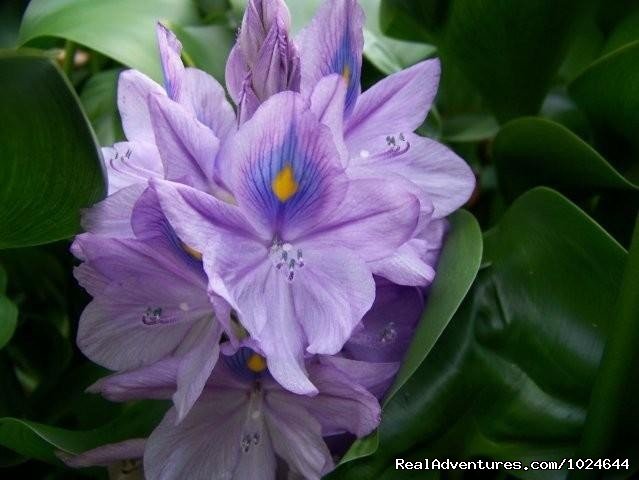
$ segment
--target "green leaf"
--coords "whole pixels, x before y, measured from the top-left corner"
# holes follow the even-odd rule
[[[381,26],[383,32],[394,37],[410,41],[432,41],[433,33],[438,31],[445,23],[451,3],[451,0],[422,0],[418,2],[411,0],[381,0],[380,12]]]
[[[510,0],[456,0],[450,7],[446,24],[436,44],[442,52],[444,64],[451,63],[459,67],[480,92],[500,121],[504,121],[517,116],[537,113],[568,48],[572,26],[578,19],[578,8],[581,3],[576,0],[542,0],[526,2],[514,2]],[[542,45],[553,45],[543,49]]]
[[[471,143],[489,139],[495,136],[499,130],[499,126],[493,116],[485,114],[462,114],[444,119],[441,139],[447,143]]]
[[[450,218],[450,230],[441,255],[436,278],[429,292],[427,304],[420,323],[415,333],[411,344],[393,385],[386,394],[385,404],[391,402],[394,395],[401,391],[402,386],[407,382],[424,361],[451,319],[468,291],[479,269],[482,253],[481,231],[477,222],[471,214],[463,210],[458,212]],[[346,462],[373,453],[377,448],[377,435],[373,434],[369,437],[356,441],[342,461]]]
[[[117,83],[121,69],[115,69],[98,73],[90,78],[84,86],[81,93],[80,98],[89,119],[93,127],[101,145],[111,145],[125,138],[121,125],[121,120],[118,112],[117,103]]]
[[[598,132],[600,142],[615,143],[614,147],[618,150],[626,144],[634,149],[634,153],[629,155],[628,162],[636,163],[636,153],[639,149],[639,137],[637,133],[639,129],[639,41],[636,41],[602,57],[587,68],[569,86],[569,92],[579,106],[586,114]]]
[[[416,63],[421,60],[431,56],[435,53],[435,48],[431,45],[420,43],[402,41],[389,38],[382,33],[379,27],[379,16],[380,0],[358,0],[366,14],[364,54],[369,61],[382,72],[386,74],[393,73]],[[294,33],[298,32],[310,22],[323,0],[307,0],[303,1],[287,2],[290,10],[292,19],[292,29]],[[246,4],[246,0],[230,0],[237,14],[242,14]]]
[[[59,451],[69,454],[77,454],[102,445],[121,441],[132,438],[146,437],[159,422],[167,408],[166,402],[158,402],[147,401],[134,404],[125,409],[120,416],[108,424],[97,429],[85,431],[74,431],[20,419],[7,417],[0,419],[0,445],[10,449],[28,458],[32,458],[50,463],[59,463],[54,452]]]
[[[90,126],[69,83],[51,60],[33,54],[2,52],[0,56],[0,116],[3,120],[3,126],[0,130],[0,148],[2,152],[0,196],[0,248],[19,247],[44,243],[69,237],[79,230],[79,216],[80,208],[89,206],[103,197],[105,190],[105,180],[98,146]]]
[[[514,120],[501,129],[494,142],[493,149],[500,187],[507,198],[512,199],[534,186],[548,186],[564,191],[575,191],[588,192],[606,190],[639,190],[638,186],[630,182],[618,172],[595,150],[565,127],[549,120],[533,117]]]
[[[209,73],[224,86],[225,70],[228,55],[235,41],[235,35],[231,29],[225,26],[220,25],[192,26],[182,27],[175,25],[170,25],[174,32],[179,38],[183,45],[183,56],[189,64]]]
[[[16,329],[18,313],[17,308],[13,302],[3,295],[0,295],[0,350],[8,343]]]
[[[338,470],[335,478],[397,478],[393,459],[397,457],[413,460],[428,458],[478,458],[523,461],[571,457],[579,440],[593,383],[610,326],[610,317],[622,277],[627,254],[609,235],[567,199],[550,189],[538,188],[519,198],[506,213],[497,227],[486,235],[483,266],[474,287],[427,358],[398,394],[386,405],[379,433],[379,448],[375,455],[350,462]],[[563,478],[564,472],[544,473],[516,472],[520,478]]]
[[[161,21],[182,24],[197,23],[197,12],[194,2],[178,0],[146,0],[142,1],[120,0],[99,1],[91,0],[32,0],[25,13],[20,31],[19,43],[23,45],[40,37],[60,37],[88,47],[114,59],[123,64],[141,71],[158,81],[162,78],[155,33],[155,23]]]

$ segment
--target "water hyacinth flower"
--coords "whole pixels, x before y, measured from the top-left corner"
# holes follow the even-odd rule
[[[194,68],[185,68],[180,57],[181,45],[178,38],[159,22],[156,30],[165,86],[159,85],[147,76],[135,70],[127,70],[120,74],[118,85],[118,107],[127,140],[102,149],[107,171],[109,197],[85,212],[82,220],[85,230],[110,236],[133,237],[130,225],[131,212],[135,203],[145,189],[150,178],[165,178],[185,183],[207,191],[221,193],[212,178],[214,162],[221,143],[235,130],[236,118],[233,109],[227,100],[223,87],[207,73]]]
[[[442,219],[460,207],[470,198],[475,184],[474,175],[466,163],[446,146],[413,133],[424,121],[437,91],[441,66],[437,59],[428,60],[387,77],[362,94],[360,84],[363,43],[362,31],[364,19],[361,8],[355,0],[327,0],[319,10],[312,22],[301,34],[302,93],[309,98],[313,110],[324,124],[331,128],[348,175],[353,178],[390,178],[400,176],[414,183],[422,209],[420,222],[411,240],[391,256],[374,264],[374,273],[404,285],[428,286],[435,276],[434,264],[428,261],[428,252],[437,249],[438,239],[446,224]]]
[[[374,301],[374,281],[367,263],[388,256],[409,239],[418,223],[419,201],[404,187],[405,182],[376,179],[348,179],[333,146],[330,130],[319,123],[300,94],[284,91],[266,101],[226,144],[221,156],[229,166],[223,169],[223,183],[234,196],[237,205],[222,202],[212,196],[187,186],[163,181],[152,182],[164,211],[179,237],[186,243],[201,252],[212,291],[224,298],[236,311],[242,324],[267,358],[271,373],[284,386],[297,393],[313,393],[317,390],[305,376],[304,354],[336,354]]]
[[[199,395],[219,356],[221,335],[225,332],[229,338],[235,338],[230,323],[230,307],[220,298],[212,297],[207,290],[207,279],[200,262],[186,251],[163,215],[152,190],[147,190],[136,204],[131,220],[132,228],[140,237],[122,239],[87,233],[77,236],[71,251],[84,262],[74,271],[78,281],[94,298],[81,315],[76,341],[81,351],[95,363],[116,371],[135,369],[170,357],[178,360],[176,388],[173,398],[181,419],[186,414]]]
[[[226,81],[228,92],[238,107],[238,119],[241,124],[251,117],[259,105],[271,96],[282,91],[300,91],[300,62],[298,50],[289,33],[291,20],[287,5],[281,0],[251,0],[247,5],[235,45],[230,52],[226,68]]]
[[[270,375],[264,359],[248,348],[244,347],[219,362],[209,380],[202,395],[182,423],[175,425],[176,413],[172,408],[147,440],[144,449],[144,474],[150,480],[185,478],[196,480],[214,478],[241,479],[275,479],[277,458],[283,459],[290,469],[308,479],[318,479],[335,465],[322,437],[348,431],[359,437],[369,434],[379,423],[380,407],[375,397],[340,371],[318,361],[309,361],[307,368],[311,379],[320,392],[314,397],[294,394],[282,388]],[[105,378],[89,389],[117,402],[141,398],[167,398],[175,387],[176,361],[169,360],[138,370]],[[104,462],[105,450],[89,451],[70,460],[75,466],[87,466],[98,460]],[[134,450],[111,448],[121,458],[139,453],[139,443]],[[378,370],[373,366],[369,378],[376,378]]]

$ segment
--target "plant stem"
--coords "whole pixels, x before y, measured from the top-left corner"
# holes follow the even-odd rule
[[[63,64],[63,70],[65,74],[69,79],[74,66],[74,62],[76,50],[77,47],[75,43],[69,40],[67,40],[65,44],[65,52]]]
[[[593,459],[606,458],[610,452],[624,411],[621,407],[631,385],[628,380],[635,368],[637,359],[636,349],[639,344],[639,296],[636,289],[639,284],[639,214],[635,223],[635,228],[618,299],[616,305],[614,321],[610,329],[608,338],[592,392],[590,404],[580,444],[575,458],[589,458]],[[600,473],[596,470],[571,470],[568,478],[577,480],[600,478]]]

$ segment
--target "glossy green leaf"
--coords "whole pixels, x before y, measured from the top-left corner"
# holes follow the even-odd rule
[[[608,142],[626,143],[634,148],[634,152],[639,151],[639,137],[637,133],[639,129],[639,41],[636,41],[602,57],[585,70],[569,85],[569,92],[578,104],[585,112],[599,133],[601,138],[605,136]],[[633,153],[632,163],[636,163],[636,157]]]
[[[59,451],[69,454],[76,454],[106,444],[133,438],[146,437],[159,422],[167,408],[165,402],[149,402],[138,402],[126,408],[120,416],[108,424],[97,429],[86,431],[74,431],[15,418],[0,418],[0,445],[12,450],[26,457],[52,463],[58,462],[55,452]]]
[[[489,139],[495,136],[499,130],[499,126],[493,116],[485,114],[465,114],[446,118],[443,122],[443,127],[441,136],[442,140],[448,143],[457,143],[476,142]]]
[[[588,192],[606,190],[639,190],[639,187],[630,182],[618,172],[595,150],[565,127],[549,120],[535,117],[528,117],[515,120],[507,124],[501,129],[494,142],[493,149],[500,187],[507,197],[512,199],[530,188],[541,185],[552,187],[564,191],[575,191]]]
[[[182,27],[170,25],[183,44],[183,56],[190,65],[205,71],[209,73],[213,76],[223,85],[227,58],[235,40],[235,33],[229,27],[221,25],[193,26]]]
[[[451,2],[450,0],[422,0],[418,2],[411,0],[381,0],[380,11],[381,28],[383,32],[394,37],[410,41],[431,41],[436,35],[439,29],[443,27],[447,17]]]
[[[521,115],[537,113],[568,48],[572,26],[578,19],[578,8],[581,3],[576,0],[545,0],[526,2],[514,2],[510,0],[457,0],[452,2],[447,13],[446,22],[437,35],[437,46],[441,49],[445,64],[450,63],[459,67],[480,92],[497,117],[502,121]],[[553,45],[543,49],[542,45]]]
[[[18,314],[17,308],[13,302],[5,296],[0,295],[0,349],[2,349],[9,341],[13,335],[16,327]]]
[[[347,463],[337,471],[335,478],[397,478],[393,459],[453,458],[462,459],[477,458],[526,461],[567,457],[573,454],[579,440],[593,383],[610,323],[610,317],[620,285],[627,254],[610,236],[574,205],[553,190],[538,188],[519,198],[506,213],[497,227],[486,236],[483,266],[474,287],[425,361],[395,397],[386,405],[379,433],[379,448],[374,455]],[[516,474],[522,478],[563,478],[564,472],[522,472]]]
[[[450,230],[442,252],[436,278],[429,292],[427,305],[402,365],[393,385],[386,394],[385,404],[391,401],[394,395],[401,391],[402,387],[412,376],[426,358],[458,308],[475,278],[479,269],[482,253],[482,238],[478,223],[470,213],[461,210],[450,218]],[[355,443],[343,459],[344,462],[369,455],[377,449],[377,433]]]
[[[381,31],[379,27],[379,16],[380,0],[360,0],[359,2],[366,14],[364,54],[369,61],[385,74],[393,73],[416,63],[435,54],[435,48],[431,45],[421,43],[401,41],[387,37]],[[310,22],[322,0],[306,0],[302,1],[287,2],[292,18],[292,28],[294,33],[298,32]],[[239,15],[243,12],[247,0],[230,0]]]
[[[161,74],[155,32],[156,21],[170,22],[185,25],[197,22],[197,14],[194,2],[178,0],[111,0],[107,1],[83,0],[32,0],[23,18],[19,41],[23,44],[42,37],[60,37],[88,47],[114,59],[128,66],[139,70],[159,81]]]
[[[0,165],[0,248],[16,247],[49,242],[71,236],[79,230],[79,210],[96,202],[103,196],[105,189],[102,163],[94,135],[88,122],[70,85],[54,63],[48,59],[36,55],[5,52],[0,54],[0,116],[2,123],[0,130],[0,150],[2,154]]]
[[[101,145],[106,146],[124,140],[124,134],[121,126],[121,122],[117,106],[117,83],[121,69],[115,69],[101,72],[91,77],[83,87],[80,97],[82,103]]]

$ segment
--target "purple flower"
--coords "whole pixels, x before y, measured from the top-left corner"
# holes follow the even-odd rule
[[[193,188],[168,182],[155,181],[154,185],[165,213],[182,241],[201,252],[212,291],[221,296],[237,311],[241,322],[266,356],[271,373],[284,386],[297,393],[312,393],[317,391],[304,372],[304,354],[336,354],[374,301],[374,282],[368,263],[390,255],[411,237],[417,223],[420,202],[401,183],[379,179],[348,179],[336,153],[329,128],[321,125],[299,93],[285,92],[271,97],[225,146],[220,155],[224,160],[223,183],[234,196],[237,205],[228,204]]]
[[[264,359],[244,346],[235,354],[218,363],[199,400],[181,423],[176,425],[176,412],[172,408],[146,442],[144,453],[144,472],[149,480],[184,478],[195,480],[213,478],[244,479],[262,479],[275,478],[278,457],[285,461],[290,469],[308,479],[318,479],[333,468],[333,462],[323,437],[349,431],[359,437],[369,434],[379,423],[380,407],[375,397],[338,370],[316,361],[309,361],[307,367],[311,379],[320,392],[314,397],[294,394],[284,389],[271,378]],[[89,389],[117,402],[140,398],[166,398],[174,388],[176,365],[172,359],[136,371],[105,378]],[[94,451],[75,459],[75,465],[85,465],[90,462]]]
[[[119,371],[133,369],[168,358],[174,358],[178,360],[177,389],[173,397],[181,419],[186,414],[199,395],[218,358],[220,339],[224,331],[233,338],[229,317],[230,307],[220,298],[208,294],[206,276],[198,259],[193,257],[176,236],[160,209],[154,192],[148,189],[136,204],[131,221],[132,229],[139,237],[122,239],[88,233],[77,236],[72,247],[73,253],[84,262],[74,271],[78,281],[94,298],[82,313],[79,324],[77,343],[82,352],[93,361],[109,369]]]
[[[400,284],[426,286],[434,279],[434,264],[427,261],[429,251],[437,250],[445,224],[440,220],[467,202],[474,188],[475,178],[467,164],[447,147],[436,142],[413,133],[424,121],[437,91],[440,73],[440,62],[435,59],[422,62],[412,67],[387,77],[360,95],[360,80],[363,43],[361,34],[363,15],[355,0],[327,0],[319,10],[310,26],[303,33],[301,42],[302,93],[310,99],[313,110],[321,121],[331,129],[341,158],[351,178],[387,178],[403,177],[414,184],[414,194],[419,196],[422,212],[420,223],[411,241],[391,256],[376,263],[373,271]]]
[[[241,124],[254,114],[260,104],[276,93],[284,91],[300,91],[300,62],[297,48],[289,36],[290,16],[287,6],[282,0],[250,0],[246,8],[237,40],[229,56],[226,69],[226,82],[229,93],[238,107],[238,117]]]
[[[233,109],[226,99],[224,90],[214,78],[201,70],[184,67],[180,58],[181,43],[163,24],[158,24],[157,32],[160,55],[165,81],[164,88],[140,72],[129,69],[120,75],[118,87],[118,105],[123,127],[127,140],[102,149],[107,169],[109,189],[109,197],[84,213],[82,222],[85,230],[110,236],[131,237],[130,218],[134,204],[145,189],[150,178],[164,178],[184,183],[223,196],[222,192],[212,179],[215,159],[221,143],[234,132],[236,121]]]

